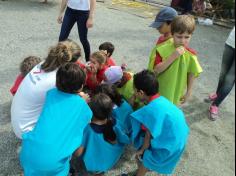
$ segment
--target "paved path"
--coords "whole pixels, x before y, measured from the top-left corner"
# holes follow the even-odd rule
[[[213,91],[216,86],[220,68],[221,58],[224,46],[229,30],[215,26],[211,27],[198,26],[192,41],[192,46],[199,51],[199,56],[204,72],[195,84],[195,89],[192,101],[184,109],[191,128],[191,134],[186,152],[176,172],[178,176],[232,176],[235,170],[234,133],[234,128],[235,121],[234,116],[235,92],[233,91],[231,95],[223,104],[221,113],[222,119],[216,122],[210,122],[207,118],[207,111],[208,105],[203,103],[202,99],[207,96],[207,93]],[[0,1],[0,37],[1,41],[0,50],[0,176],[17,175],[20,173],[20,169],[16,152],[17,141],[11,130],[9,111],[12,97],[9,93],[9,88],[12,84],[18,72],[19,64],[23,58],[29,55],[37,55],[45,58],[49,47],[57,42],[60,27],[56,22],[59,6],[55,1],[46,6],[38,3],[37,0],[11,0],[7,1]],[[111,41],[116,47],[114,57],[119,64],[126,62],[132,70],[138,71],[146,67],[148,60],[149,53],[158,35],[156,31],[148,27],[152,20],[151,18],[142,18],[132,14],[133,11],[111,9],[111,8],[98,3],[95,25],[93,29],[89,31],[89,37],[93,51],[97,50],[99,44],[105,41]],[[109,173],[108,175],[116,175],[123,170],[135,170],[135,164],[133,160],[129,160],[132,153],[127,153],[121,166]],[[70,37],[75,40],[79,41],[76,29],[74,29]]]

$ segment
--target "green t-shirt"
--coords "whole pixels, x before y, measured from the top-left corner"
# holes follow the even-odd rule
[[[123,87],[119,88],[118,87],[118,92],[123,96],[125,100],[129,102],[132,97],[134,94],[135,93],[134,90],[133,77],[133,73],[128,72],[130,73],[132,77]],[[137,99],[135,101],[135,107],[132,108],[136,109],[140,108],[144,106],[144,104],[141,100]]]
[[[173,43],[173,38],[171,38],[167,40],[162,43],[158,44],[153,48],[149,58],[148,69],[150,71],[154,71],[154,66],[157,52],[157,48],[168,43]]]
[[[118,87],[118,92],[128,101],[130,100],[134,93],[133,78],[133,73],[132,75],[131,73],[132,77],[123,87],[119,88]]]
[[[203,71],[198,61],[198,59],[196,55],[191,52],[187,50],[186,50],[184,54],[175,60],[164,72],[160,73],[157,77],[159,84],[159,93],[163,96],[170,100],[172,102],[177,105],[179,105],[180,101],[180,99],[185,93],[187,86],[187,81],[189,72],[190,73],[194,74],[195,77],[198,77],[201,72]],[[170,57],[173,52],[175,52],[176,48],[175,49],[174,43],[167,43],[159,47],[157,47],[157,51],[160,55],[162,57],[162,61],[164,61]]]

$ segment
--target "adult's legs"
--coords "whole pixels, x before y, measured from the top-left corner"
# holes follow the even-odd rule
[[[76,21],[76,18],[74,10],[67,7],[63,20],[62,27],[61,25],[61,30],[59,38],[59,41],[63,41],[67,39]]]
[[[181,0],[180,6],[183,8],[183,14],[184,14],[188,13],[192,11],[192,6],[193,0]]]
[[[234,61],[235,51],[236,50],[226,44],[225,47],[222,60],[221,68],[221,72],[219,78],[218,86],[217,87],[216,94],[218,94],[218,93],[222,87],[227,75],[227,74],[229,71]]]
[[[215,101],[211,104],[216,106],[218,107],[228,95],[234,86],[235,82],[235,60],[233,56],[233,63],[230,68],[227,74],[226,75],[224,80],[223,80],[221,88],[219,89],[217,93],[217,97]]]
[[[89,61],[90,57],[90,44],[88,40],[88,28],[86,27],[86,23],[88,19],[89,15],[89,11],[79,11],[77,16],[76,17],[77,24],[79,36],[81,42],[84,50],[85,56],[86,61]]]
[[[221,71],[220,79],[217,91],[217,95],[209,109],[210,114],[209,118],[212,120],[216,120],[218,117],[218,108],[219,106],[228,95],[232,89],[235,83],[235,49],[229,47],[230,50],[225,50],[223,60],[226,60],[227,59],[229,65],[226,66],[224,61],[222,63],[222,67],[223,67]],[[229,69],[226,69],[227,68]]]

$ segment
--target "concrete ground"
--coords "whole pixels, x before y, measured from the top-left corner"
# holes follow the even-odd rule
[[[195,83],[194,94],[190,102],[183,108],[186,114],[187,120],[191,128],[191,133],[188,145],[185,153],[181,162],[176,169],[176,176],[232,176],[235,172],[235,154],[234,150],[235,146],[235,89],[222,105],[220,115],[222,118],[215,122],[209,121],[207,117],[207,110],[209,105],[202,101],[211,92],[216,89],[224,45],[230,30],[216,26],[207,27],[205,26],[197,26],[197,30],[194,34],[191,45],[199,52],[199,59],[204,71]],[[23,58],[29,55],[36,55],[44,58],[47,54],[48,48],[57,42],[59,33],[60,27],[56,22],[59,8],[59,3],[54,1],[46,5],[41,4],[36,0],[9,0],[7,1],[0,1],[0,38],[1,42],[0,51],[0,176],[15,176],[21,173],[16,150],[19,141],[15,137],[12,131],[10,121],[10,106],[12,98],[9,92],[9,90],[18,72],[19,64]],[[113,42],[116,48],[114,56],[118,64],[125,63],[135,72],[146,68],[150,51],[153,46],[158,35],[158,32],[148,27],[157,11],[158,10],[149,6],[134,4],[129,6],[125,3],[118,5],[118,3],[111,4],[98,3],[96,13],[95,25],[89,32],[89,40],[91,41],[92,51],[95,51],[102,42],[107,41]],[[136,167],[133,157],[133,152],[129,149],[118,166],[106,175],[118,175],[124,171],[134,171]],[[75,27],[69,37],[79,43],[78,35]],[[149,175],[156,175],[152,173]]]

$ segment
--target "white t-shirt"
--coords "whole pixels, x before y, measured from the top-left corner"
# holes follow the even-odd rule
[[[40,63],[31,70],[29,74],[25,77],[15,95],[12,102],[11,109],[11,121],[14,133],[15,133],[17,137],[21,138],[23,133],[33,130],[34,127],[42,110],[43,105],[45,100],[46,92],[51,89],[55,87],[56,81],[56,72],[57,70],[47,73],[41,70],[41,63]]]
[[[68,0],[67,6],[72,9],[77,10],[89,11],[90,9],[90,0]]]
[[[235,27],[234,27],[229,36],[226,42],[226,44],[232,47],[233,48],[235,48]]]

